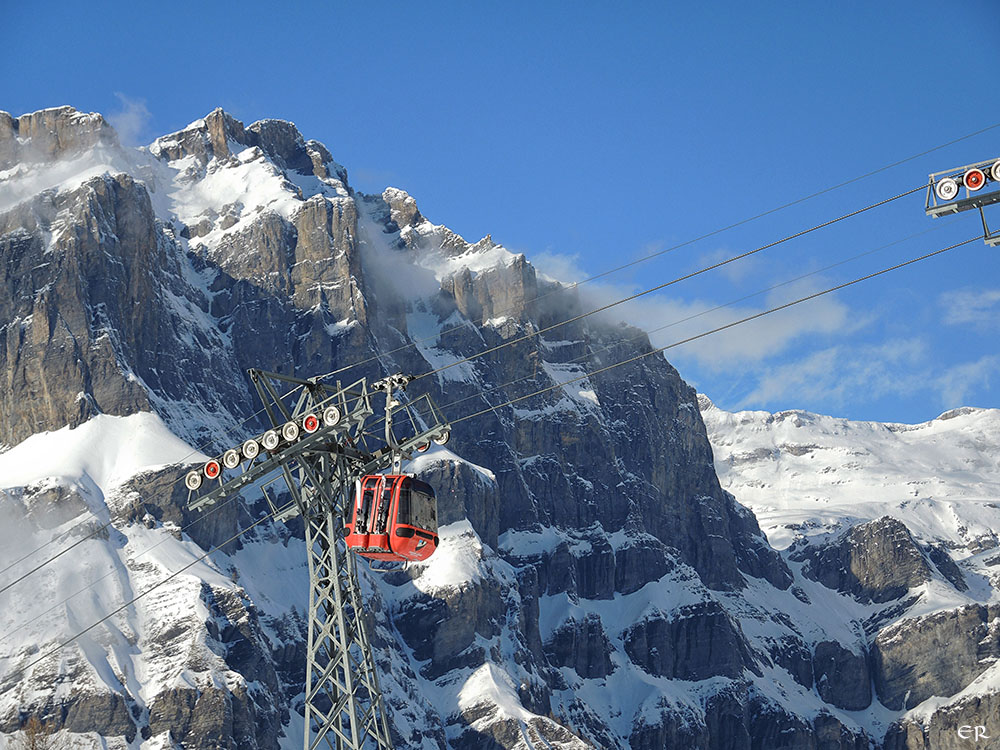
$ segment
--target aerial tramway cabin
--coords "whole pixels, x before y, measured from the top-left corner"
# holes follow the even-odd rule
[[[428,558],[439,544],[436,498],[431,486],[409,475],[368,475],[357,481],[353,507],[345,522],[347,547],[362,556],[377,560],[404,561],[419,561]]]

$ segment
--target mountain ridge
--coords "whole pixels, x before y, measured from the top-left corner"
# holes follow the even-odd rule
[[[940,686],[967,689],[978,679],[975,642],[953,637],[957,668],[914,683],[908,674],[922,655],[898,646],[901,630],[932,637],[958,620],[990,633],[989,553],[960,575],[972,582],[965,593],[945,574],[947,559],[891,524],[864,529],[852,545],[818,537],[792,552],[771,549],[752,514],[724,490],[697,395],[663,358],[651,358],[504,408],[502,401],[586,372],[578,357],[607,365],[650,344],[609,323],[587,320],[423,380],[439,405],[469,401],[487,412],[476,425],[457,424],[450,450],[434,449],[415,466],[439,491],[442,547],[426,565],[362,579],[396,742],[415,747],[698,747],[724,750],[779,745],[794,748],[924,748],[924,738],[950,729],[955,706],[895,705]],[[249,366],[320,374],[356,362],[355,376],[432,370],[579,313],[576,294],[538,276],[528,260],[485,237],[474,244],[425,218],[405,190],[359,194],[325,147],[277,119],[244,125],[220,109],[139,151],[123,149],[93,117],[72,137],[76,115],[60,108],[28,117],[51,156],[32,167],[11,117],[0,116],[0,164],[18,162],[0,173],[0,241],[8,290],[0,363],[11,390],[0,403],[11,462],[43,427],[68,430],[58,440],[78,439],[98,415],[120,415],[127,432],[150,411],[188,445],[229,440],[260,427],[240,422],[257,407],[235,375]],[[73,747],[289,747],[301,743],[305,582],[300,531],[270,524],[116,618],[97,636],[33,670],[30,685],[9,670],[125,593],[138,590],[260,517],[266,506],[256,493],[201,522],[184,509],[183,466],[146,470],[118,485],[49,479],[67,466],[59,449],[42,447],[35,459],[43,476],[0,475],[8,522],[36,542],[73,535],[80,508],[114,513],[113,532],[81,544],[81,571],[59,564],[48,575],[62,594],[111,567],[88,607],[73,599],[41,619],[12,652],[0,681],[0,730],[15,733],[30,714],[41,718]],[[823,582],[860,555],[880,569],[879,543],[899,538],[915,563],[913,581],[861,579],[885,601],[865,602]],[[44,605],[27,599],[1,621],[8,632]],[[929,595],[952,597],[955,606],[907,618]],[[492,398],[488,389],[522,378],[526,381]]]

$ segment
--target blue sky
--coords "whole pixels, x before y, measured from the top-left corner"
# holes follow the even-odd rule
[[[320,139],[349,170],[353,187],[374,193],[391,184],[414,194],[424,215],[474,240],[487,234],[555,276],[578,279],[693,238],[1000,122],[1000,100],[995,97],[1000,5],[992,0],[781,3],[486,4],[202,3],[49,3],[46,13],[25,3],[6,7],[0,65],[0,108],[17,114],[63,103],[112,116],[135,144],[170,132],[220,106],[247,123],[268,116],[294,120],[306,137]],[[683,376],[725,408],[805,409],[862,419],[921,422],[958,405],[1000,407],[1000,251],[977,243],[668,354]],[[891,243],[890,247],[654,334],[659,345],[973,236],[981,230],[977,214],[934,220],[925,217],[919,193],[630,305],[620,314],[648,328],[659,327]],[[601,301],[653,285],[921,185],[930,172],[1000,155],[998,128],[583,287],[588,300]]]

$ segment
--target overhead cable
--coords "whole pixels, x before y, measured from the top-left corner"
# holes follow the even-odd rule
[[[451,421],[453,425],[542,394],[622,366],[731,328],[819,297],[933,257],[982,239],[978,236],[855,279],[749,316],[702,333],[694,335],[668,345],[655,348],[649,351],[622,361],[606,366],[585,374],[507,401],[503,403]]]
[[[568,319],[528,333],[477,353],[416,376],[415,380],[439,373],[452,367],[469,362],[504,348],[524,341],[554,329],[604,311],[729,264],[748,257],[765,250],[874,209],[924,189],[924,184],[915,188],[840,216],[759,247],[657,285],[632,295],[617,300]]]

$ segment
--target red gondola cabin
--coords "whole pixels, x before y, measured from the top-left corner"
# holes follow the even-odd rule
[[[408,475],[369,475],[362,478],[357,484],[353,508],[346,522],[346,546],[358,554],[371,559],[401,561],[427,559],[439,544],[436,501],[433,487]]]

